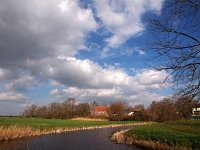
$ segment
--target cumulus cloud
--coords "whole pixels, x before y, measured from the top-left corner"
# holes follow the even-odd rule
[[[140,104],[144,104],[147,106],[153,101],[158,101],[162,99],[163,97],[164,96],[154,93],[152,93],[148,91],[141,91],[135,94],[131,93],[128,93],[122,89],[118,88],[106,89],[81,89],[74,87],[70,87],[61,90],[55,89],[50,92],[50,94],[60,100],[66,100],[67,97],[73,97],[78,100],[82,102],[93,102],[94,100],[98,102],[99,103],[111,103],[115,101],[123,101],[130,104],[135,105]]]
[[[24,91],[31,88],[36,87],[38,83],[37,84],[36,78],[35,80],[33,76],[26,75],[22,75],[24,76],[20,76],[19,78],[11,80],[11,82],[5,85],[5,89],[8,91],[14,91],[12,90],[17,91]]]
[[[143,95],[147,95],[150,97],[146,97],[146,102],[150,102],[153,99],[157,100],[161,97],[160,95],[151,93],[151,91],[157,89],[161,88],[161,85],[163,81],[168,74],[163,71],[159,72],[154,70],[148,69],[138,72],[132,76],[127,73],[123,69],[112,66],[103,67],[89,60],[82,60],[72,57],[57,57],[57,63],[49,64],[44,73],[52,79],[68,88],[61,90],[56,89],[51,91],[50,94],[55,96],[68,97],[74,97],[83,100],[92,100],[97,99],[103,101],[124,100],[130,103],[143,99],[142,102],[145,102]]]
[[[63,85],[68,86],[75,86],[79,88],[96,88],[94,89],[103,88],[111,88],[114,86],[122,86],[127,88],[132,89],[132,86],[137,86],[138,89],[144,89],[143,84],[147,83],[146,86],[150,89],[159,83],[163,81],[167,74],[166,72],[157,72],[153,70],[147,70],[138,74],[135,76],[131,76],[126,73],[126,71],[121,68],[112,66],[103,67],[98,64],[93,62],[88,59],[81,60],[74,57],[69,57],[61,56],[56,58],[56,60],[49,59],[45,59],[40,61],[34,61],[30,62],[27,64],[30,68],[34,68],[37,70],[41,70],[40,72],[44,76],[56,81]],[[47,66],[39,65],[41,64],[48,64]]]
[[[17,66],[21,65],[25,60],[34,59],[38,59],[62,54],[65,55],[74,55],[79,49],[84,47],[85,39],[88,33],[97,29],[97,24],[93,17],[92,10],[88,8],[86,9],[79,7],[79,0],[65,0],[67,1],[59,0],[47,0],[43,1],[37,0],[7,0],[0,2],[0,47],[1,51],[0,60],[0,65],[5,67],[9,65],[12,66],[16,65]]]
[[[25,94],[30,94],[25,90],[42,85],[39,83],[50,83],[54,86],[59,86],[59,88],[51,91],[50,94],[56,97],[62,96],[73,97],[83,100],[92,100],[97,99],[103,101],[125,100],[130,103],[143,102],[147,101],[144,97],[148,97],[148,101],[153,100],[160,97],[160,95],[149,92],[160,87],[160,83],[168,73],[164,72],[159,72],[147,69],[136,73],[136,75],[131,75],[118,65],[114,66],[103,66],[89,59],[78,59],[76,54],[82,49],[87,49],[87,44],[91,51],[96,48],[100,50],[101,46],[105,49],[105,54],[109,51],[109,47],[116,47],[122,44],[131,37],[135,36],[145,29],[141,21],[141,15],[150,10],[160,10],[162,7],[162,1],[146,0],[136,1],[126,0],[122,1],[112,0],[94,0],[94,6],[97,12],[98,19],[95,20],[94,13],[90,7],[86,7],[80,6],[79,0],[11,0],[0,1],[0,49],[1,53],[0,58],[0,83],[1,87],[0,98],[0,103],[5,102],[17,102],[27,104],[30,98]],[[88,43],[87,38],[91,32],[95,32],[99,27],[99,18],[103,26],[103,32],[105,28],[112,36],[107,38],[108,46],[100,45],[92,42]],[[142,50],[132,50],[141,55],[145,54]]]
[[[0,1],[0,49],[1,53],[0,58],[0,74],[1,86],[0,101],[8,102],[23,102],[27,99],[26,94],[26,90],[37,86],[41,77],[46,80],[47,76],[40,76],[40,68],[29,68],[26,64],[30,61],[39,61],[46,58],[50,59],[60,55],[71,56],[76,54],[81,48],[85,47],[85,41],[89,33],[94,31],[99,27],[94,19],[92,11],[90,8],[80,8],[78,0],[46,0],[42,1],[38,0],[7,0],[5,1]],[[39,64],[44,67],[49,64]]]
[[[27,99],[28,101],[28,98],[22,94],[9,92],[0,92],[0,101],[11,101],[19,103],[24,103]]]
[[[101,20],[103,25],[107,30],[109,32],[113,35],[105,40],[107,42],[109,47],[114,48],[119,46],[129,39],[131,37],[137,36],[139,33],[143,31],[145,27],[144,27],[142,22],[141,20],[144,13],[151,10],[156,11],[160,11],[162,7],[163,0],[141,0],[137,1],[131,0],[125,0],[121,1],[117,0],[94,0],[95,3],[95,7],[97,11],[97,15]]]
[[[77,98],[80,100],[93,100],[95,98],[101,98],[101,100],[103,100],[102,98],[108,97],[110,98],[106,100],[109,101],[113,100],[114,96],[116,99],[116,96],[120,96],[122,91],[121,90],[116,88],[110,89],[81,89],[74,87],[70,87],[62,90],[55,89],[50,92],[51,95],[63,97],[63,96],[66,97],[66,96],[71,97],[69,96]]]
[[[2,68],[0,68],[0,78],[1,80],[5,78],[7,74],[7,70],[6,70]]]

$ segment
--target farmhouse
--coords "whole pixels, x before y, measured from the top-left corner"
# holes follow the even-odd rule
[[[94,117],[108,117],[108,107],[106,106],[93,106],[91,110],[91,116]]]
[[[196,104],[193,108],[192,111],[192,115],[194,119],[200,119],[200,104]]]

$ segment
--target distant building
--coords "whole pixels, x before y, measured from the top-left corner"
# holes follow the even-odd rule
[[[200,104],[196,104],[196,106],[195,104],[192,110],[192,117],[195,119],[200,119]]]
[[[108,117],[108,109],[110,109],[106,106],[93,106],[91,110],[91,116],[94,117]]]
[[[142,111],[142,108],[134,108],[126,115],[131,116],[135,115],[134,114]]]
[[[131,111],[132,112],[130,112],[126,115],[131,116],[135,113]]]

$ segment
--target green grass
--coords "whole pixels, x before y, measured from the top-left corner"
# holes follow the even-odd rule
[[[0,117],[0,126],[8,126],[15,125],[24,126],[28,126],[41,129],[57,128],[64,127],[68,128],[73,127],[81,127],[98,126],[114,124],[120,124],[135,123],[132,121],[88,121],[70,120],[52,119],[45,119],[33,118],[29,118],[11,117]]]
[[[171,122],[159,123],[155,123],[151,125],[140,126],[132,129],[127,132],[126,133],[127,136],[130,136],[141,139],[144,139],[162,142],[162,143],[166,143],[171,146],[175,147],[176,146],[190,147],[200,149],[200,120],[184,120],[180,121]]]

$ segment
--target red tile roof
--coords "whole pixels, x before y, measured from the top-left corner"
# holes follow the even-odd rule
[[[107,106],[97,106],[93,107],[93,110],[96,111],[107,111],[108,107],[107,109]]]

